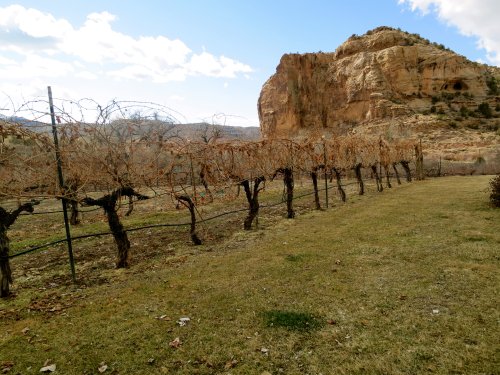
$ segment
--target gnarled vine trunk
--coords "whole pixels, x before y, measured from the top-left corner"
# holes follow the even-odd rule
[[[209,187],[208,183],[206,179],[207,166],[203,165],[202,166],[201,170],[199,174],[200,180],[205,189],[205,191],[208,197],[210,203],[213,202],[213,195]]]
[[[148,199],[149,198],[136,192],[130,187],[122,187],[105,196],[98,199],[94,199],[89,197],[83,199],[82,203],[89,206],[97,206],[102,207],[108,220],[108,224],[114,238],[118,251],[118,256],[116,264],[116,268],[124,268],[128,267],[128,255],[130,247],[130,242],[128,239],[127,233],[120,220],[117,210],[117,202],[121,196],[134,197],[140,200]]]
[[[126,214],[125,212],[125,216],[130,216],[132,214],[134,207],[133,203],[133,199],[132,196],[129,196],[128,199],[128,208]]]
[[[127,233],[124,228],[119,218],[117,211],[115,207],[111,207],[103,206],[108,220],[108,224],[111,231],[113,235],[118,251],[118,258],[116,264],[116,268],[125,268],[129,266],[128,261],[128,254],[130,247],[130,242]]]
[[[389,170],[388,165],[384,165],[384,169],[386,177],[386,185],[388,188],[392,188],[392,185],[390,179],[390,174]]]
[[[400,162],[405,172],[406,176],[407,183],[412,181],[411,170],[409,166],[409,162],[404,160]]]
[[[287,218],[293,218],[295,217],[295,213],[293,209],[293,197],[294,187],[293,170],[290,168],[284,168],[284,183],[286,187],[287,197]]]
[[[79,214],[78,201],[72,199],[68,201],[70,205],[71,210],[70,223],[72,225],[78,225],[80,222],[79,218]]]
[[[278,174],[283,174],[283,180],[286,191],[287,214],[287,218],[295,218],[295,213],[293,209],[293,199],[294,185],[293,172],[292,168],[287,167],[285,168],[279,168],[274,175],[273,178]]]
[[[78,191],[80,185],[80,180],[77,178],[69,178],[66,182],[63,191],[65,195],[66,201],[69,204],[71,212],[71,215],[69,220],[71,225],[77,225],[80,223],[79,216]]]
[[[398,184],[401,185],[401,181],[398,170],[397,169],[396,164],[398,163],[392,163],[393,170],[394,170],[397,181]]]
[[[371,168],[376,181],[377,187],[377,191],[381,192],[383,191],[383,187],[380,176],[378,172],[377,167],[376,165],[372,165]]]
[[[422,180],[425,178],[424,173],[423,155],[422,144],[420,140],[420,144],[415,145],[415,149],[416,169],[416,179],[418,180]]]
[[[364,183],[362,177],[361,168],[362,166],[359,162],[354,168],[356,178],[358,183],[359,189],[359,195],[364,195]]]
[[[0,223],[0,268],[1,272],[0,289],[0,297],[4,298],[10,295],[10,285],[13,281],[9,260],[10,243],[7,234],[7,227],[2,223]]]
[[[265,178],[261,176],[254,179],[253,191],[251,188],[249,180],[243,180],[241,183],[244,189],[249,206],[248,214],[244,222],[244,230],[250,230],[253,222],[257,216],[259,211],[260,204],[259,206],[258,195],[261,189],[259,187],[261,182],[265,182]]]
[[[341,198],[342,202],[346,202],[346,194],[342,186],[341,175],[341,174],[340,170],[336,168],[332,168],[333,171],[335,175],[337,187],[337,190]]]
[[[201,245],[202,243],[201,239],[198,236],[196,232],[196,221],[195,206],[190,197],[186,195],[180,195],[182,196],[177,196],[177,199],[189,209],[191,217],[190,235],[192,242],[196,245]]]
[[[8,228],[15,222],[20,213],[24,211],[29,212],[33,212],[33,207],[35,203],[28,203],[20,206],[12,212],[8,212],[0,206],[0,269],[1,273],[0,284],[0,298],[7,298],[10,294],[10,285],[13,281],[12,273],[9,262],[10,242],[7,233]]]
[[[314,167],[311,173],[311,177],[313,185],[314,193],[315,204],[315,208],[316,210],[320,210],[321,208],[319,196],[318,183],[318,176],[317,172],[318,168]]]

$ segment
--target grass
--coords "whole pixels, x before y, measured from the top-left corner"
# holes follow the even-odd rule
[[[114,270],[111,239],[99,239],[81,242],[77,270],[80,280],[77,286],[70,285],[64,253],[53,250],[13,260],[16,298],[0,302],[0,363],[14,363],[10,373],[36,374],[47,360],[57,365],[57,374],[95,374],[103,361],[108,367],[105,373],[126,374],[276,374],[495,374],[500,369],[498,346],[499,231],[500,211],[488,206],[488,176],[448,177],[407,184],[362,197],[350,195],[347,203],[324,211],[301,211],[295,220],[282,219],[283,209],[261,213],[260,229],[249,232],[238,231],[242,218],[223,217],[205,232],[227,229],[223,236],[198,248],[189,244],[185,228],[175,233],[171,228],[133,235],[132,268],[125,270]],[[177,325],[178,318],[187,316],[192,320],[185,326]],[[169,345],[176,337],[182,342],[176,348]]]
[[[263,316],[267,327],[281,327],[289,330],[302,331],[311,331],[319,328],[325,323],[323,319],[314,316],[313,314],[301,312],[273,310],[264,312]]]

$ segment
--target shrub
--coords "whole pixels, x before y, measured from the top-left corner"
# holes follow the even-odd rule
[[[439,97],[435,96],[432,96],[431,100],[432,104],[437,104],[435,103],[439,102]]]
[[[431,106],[430,113],[436,113],[436,108],[433,104],[433,106]]]
[[[453,99],[455,95],[452,93],[443,92],[441,95],[442,99],[443,99],[448,102],[452,100],[453,100]]]
[[[479,166],[485,164],[486,162],[486,161],[483,156],[478,156],[475,161],[475,164]]]
[[[500,104],[497,104],[495,108],[496,113],[497,112],[500,112]]]
[[[488,103],[486,102],[482,102],[478,107],[478,111],[487,118],[491,118],[492,116],[492,112],[490,107]]]
[[[495,207],[500,207],[500,174],[499,174],[490,181],[490,190],[491,188],[490,200],[491,204]]]
[[[488,94],[489,95],[498,95],[499,91],[496,79],[495,77],[490,77],[486,79],[486,83],[489,89]]]
[[[469,113],[468,109],[465,106],[461,106],[460,108],[460,112],[461,116],[466,118],[467,117]]]
[[[456,122],[452,121],[449,123],[449,127],[453,129],[456,129],[457,127],[457,126]]]

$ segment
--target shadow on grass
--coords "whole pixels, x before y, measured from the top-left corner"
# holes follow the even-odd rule
[[[324,323],[321,318],[312,314],[289,311],[271,310],[263,313],[264,320],[267,327],[281,327],[293,331],[297,331],[308,332],[316,330],[322,327]]]

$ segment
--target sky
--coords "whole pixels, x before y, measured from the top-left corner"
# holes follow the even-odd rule
[[[434,42],[440,43],[471,60],[500,66],[500,0],[215,0],[30,0],[8,1],[0,0],[0,114],[9,115],[28,101],[47,100],[47,86],[51,86],[55,99],[76,100],[89,97],[104,106],[112,100],[151,102],[164,106],[178,122],[202,122],[241,126],[258,126],[257,102],[262,86],[275,71],[284,53],[332,52],[352,34],[360,35],[378,26],[389,26],[420,35]]]

